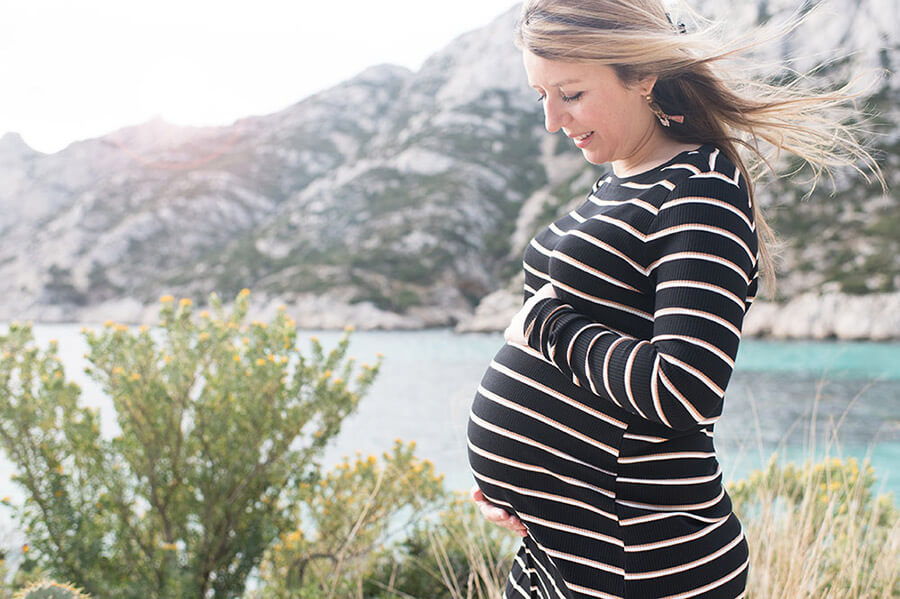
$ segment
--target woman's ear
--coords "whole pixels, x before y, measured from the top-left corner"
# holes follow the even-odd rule
[[[636,82],[635,88],[639,91],[642,96],[652,95],[652,91],[658,79],[658,76],[654,75],[652,76],[648,76],[641,79]]]

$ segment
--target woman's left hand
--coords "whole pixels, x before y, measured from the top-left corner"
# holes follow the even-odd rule
[[[513,317],[510,323],[504,332],[504,336],[507,342],[520,345],[527,345],[527,340],[525,336],[525,321],[531,311],[537,303],[544,299],[557,297],[551,283],[547,283],[539,289],[527,300]]]

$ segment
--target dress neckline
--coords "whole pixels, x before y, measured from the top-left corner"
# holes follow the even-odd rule
[[[711,144],[705,143],[696,148],[680,152],[665,162],[661,164],[636,174],[625,177],[619,177],[610,169],[608,175],[610,182],[618,184],[628,182],[646,182],[645,179],[655,179],[661,170],[683,159],[689,154],[708,153],[712,148]]]

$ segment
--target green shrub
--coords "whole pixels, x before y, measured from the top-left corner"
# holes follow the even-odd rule
[[[892,496],[875,496],[872,489],[876,481],[873,468],[864,462],[861,467],[856,459],[831,458],[815,463],[781,465],[774,454],[766,468],[752,473],[747,479],[730,485],[729,490],[736,511],[743,523],[750,547],[751,559],[747,597],[766,599],[772,597],[802,599],[900,597],[900,583],[897,566],[900,561],[900,519]]]
[[[36,582],[17,592],[12,599],[90,599],[90,597],[71,585],[58,583],[54,581],[43,581]]]
[[[109,322],[99,331],[83,331],[89,347],[87,371],[112,401],[118,432],[110,439],[101,436],[99,411],[79,405],[80,388],[67,380],[54,342],[43,352],[35,346],[30,326],[13,324],[0,341],[0,447],[16,469],[15,481],[24,489],[27,498],[19,513],[31,549],[22,565],[23,570],[45,569],[52,577],[70,580],[100,597],[239,597],[267,548],[285,531],[294,531],[302,524],[294,506],[308,496],[303,486],[321,477],[318,460],[325,445],[339,432],[343,419],[354,410],[377,373],[378,364],[357,366],[348,356],[348,334],[329,353],[314,339],[308,356],[299,351],[295,323],[281,310],[272,322],[244,324],[249,292],[239,294],[228,314],[215,295],[209,299],[214,313],[193,314],[188,299],[161,298],[160,329],[135,329]]]

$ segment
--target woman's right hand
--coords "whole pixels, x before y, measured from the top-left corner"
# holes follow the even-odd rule
[[[516,517],[510,514],[501,508],[489,502],[485,497],[483,493],[476,485],[471,488],[471,498],[481,510],[482,514],[488,521],[506,528],[523,537],[527,536],[528,532],[524,524]]]

